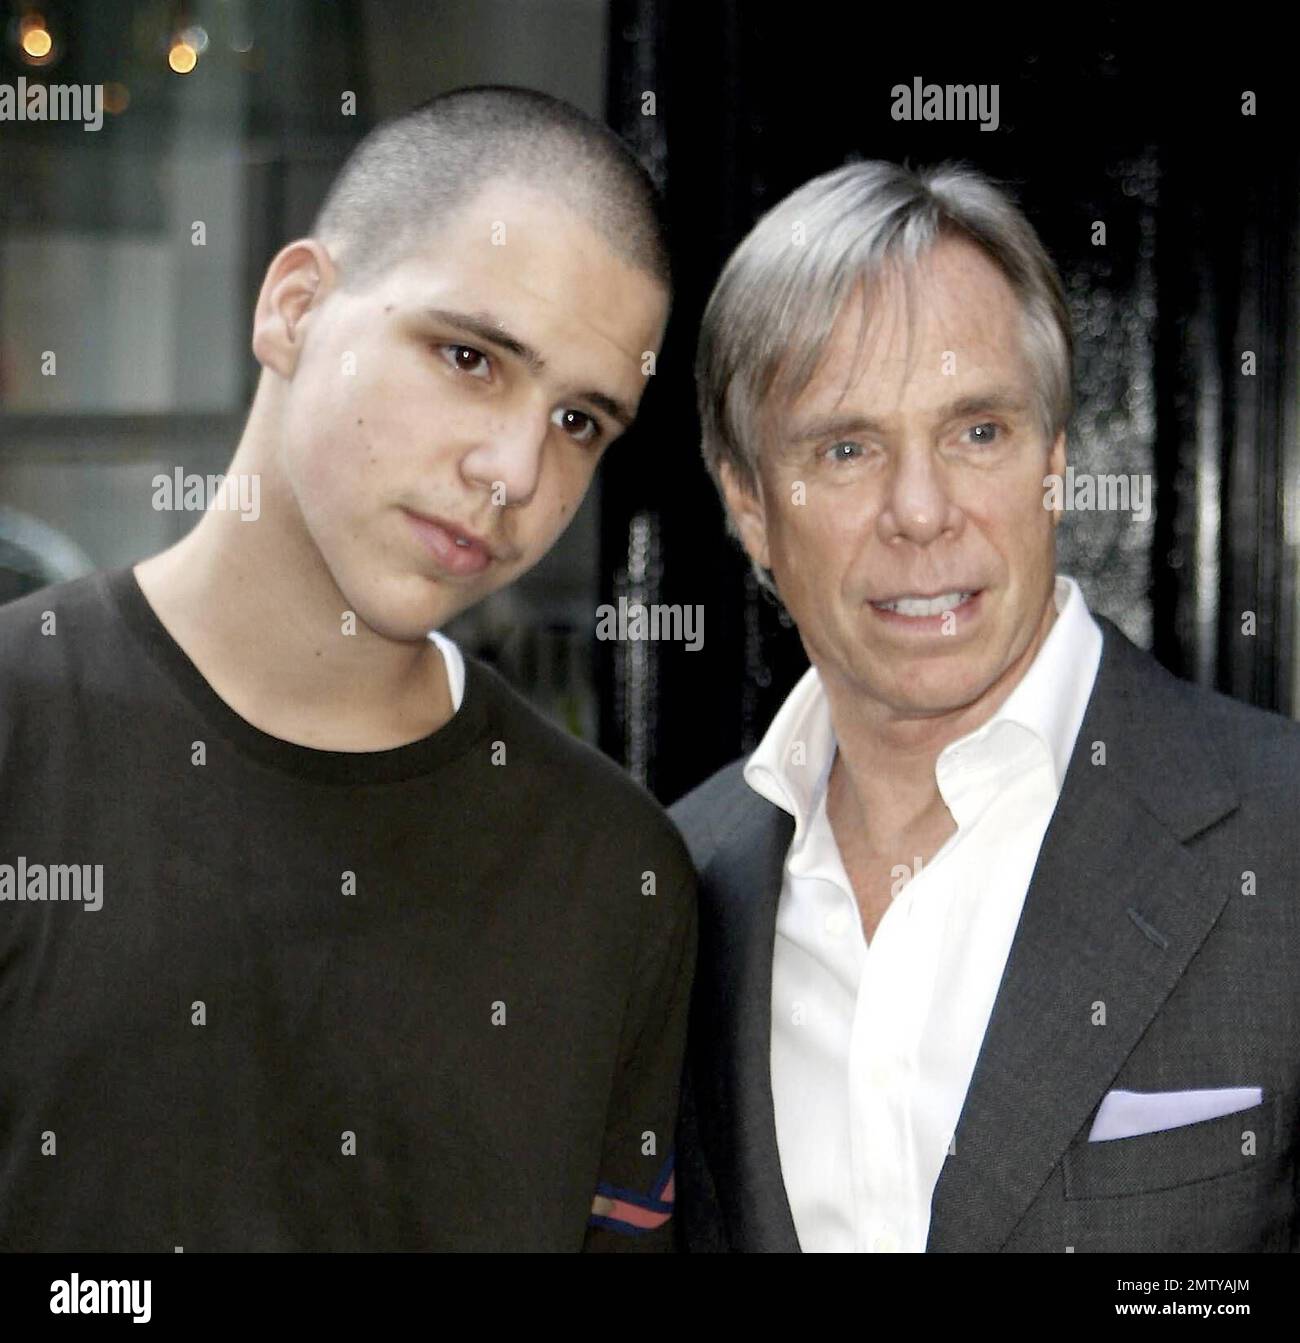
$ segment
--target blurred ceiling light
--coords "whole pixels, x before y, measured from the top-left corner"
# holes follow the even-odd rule
[[[32,28],[23,34],[21,45],[25,54],[31,57],[39,59],[48,55],[53,44],[49,31],[43,28]]]
[[[19,53],[24,62],[31,65],[48,65],[54,58],[54,44],[52,36],[46,26],[46,21],[43,15],[35,11],[30,11],[23,15],[19,21]]]
[[[195,68],[198,58],[198,53],[194,47],[184,40],[176,40],[171,46],[168,55],[168,64],[173,71],[179,74],[188,74]]]
[[[209,42],[208,34],[202,26],[194,25],[181,32],[179,36],[181,42],[192,47],[197,54],[201,54],[207,49]]]

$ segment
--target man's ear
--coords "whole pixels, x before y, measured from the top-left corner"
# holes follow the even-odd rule
[[[1062,493],[1064,488],[1067,454],[1067,443],[1065,433],[1063,429],[1057,435],[1052,445],[1049,456],[1049,474],[1058,477],[1062,483]],[[1059,526],[1063,515],[1063,509],[1059,507],[1052,511],[1052,523],[1053,527]]]
[[[333,289],[337,281],[337,271],[326,248],[315,239],[307,238],[287,244],[270,263],[257,302],[254,315],[252,349],[260,364],[287,379],[292,376],[300,355],[310,315]]]
[[[752,490],[727,461],[719,466],[719,475],[726,504],[747,554],[753,563],[763,570],[770,569],[765,506],[762,496],[761,482],[756,478]]]

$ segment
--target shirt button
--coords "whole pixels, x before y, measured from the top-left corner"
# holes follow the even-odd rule
[[[892,1230],[886,1228],[874,1237],[872,1243],[873,1251],[886,1253],[895,1252],[898,1248],[898,1239]]]

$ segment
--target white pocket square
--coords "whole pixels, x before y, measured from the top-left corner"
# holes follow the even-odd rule
[[[1094,1142],[1135,1136],[1174,1128],[1243,1111],[1262,1104],[1262,1089],[1258,1087],[1227,1088],[1157,1092],[1111,1091],[1103,1098],[1087,1141]]]

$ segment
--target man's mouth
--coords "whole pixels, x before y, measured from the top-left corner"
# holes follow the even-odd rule
[[[448,572],[455,576],[470,576],[483,572],[497,555],[485,540],[447,520],[417,513],[409,509],[404,509],[416,538]]]
[[[956,590],[931,596],[909,594],[870,603],[875,609],[911,618],[922,618],[938,616],[963,607],[978,594],[977,590]]]

